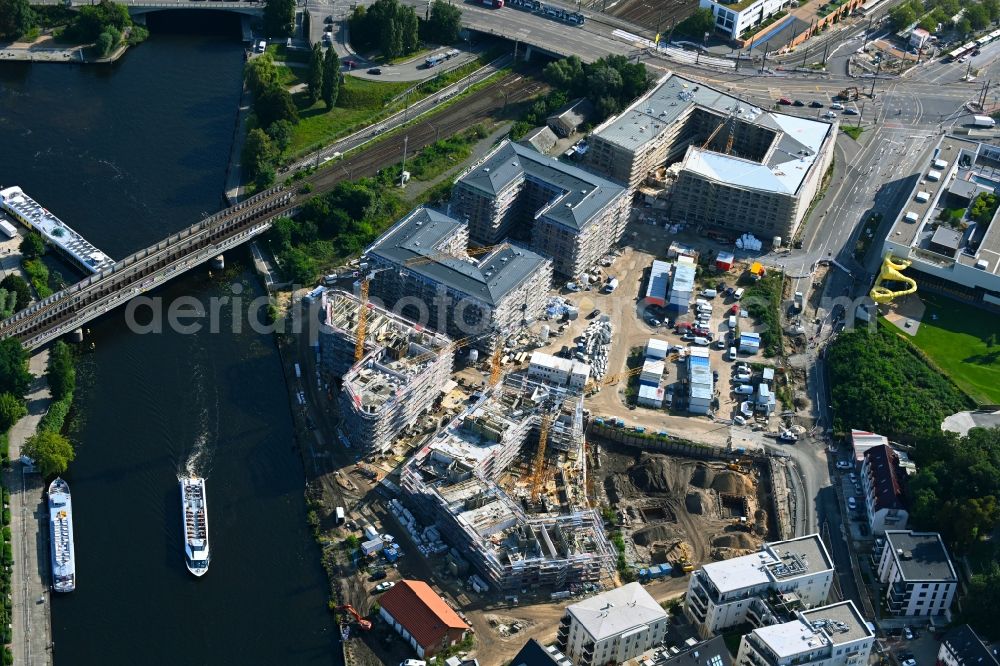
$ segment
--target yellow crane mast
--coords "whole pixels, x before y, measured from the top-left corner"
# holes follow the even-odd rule
[[[368,298],[370,280],[368,275],[361,277],[360,288],[360,294],[358,319],[356,331],[356,338],[355,353],[354,358],[356,364],[363,358],[367,328]]]
[[[546,446],[552,418],[550,413],[546,412],[542,416],[540,427],[538,445],[532,468],[531,483],[531,498],[532,502],[537,502],[539,498],[544,485],[546,463],[545,458]]]

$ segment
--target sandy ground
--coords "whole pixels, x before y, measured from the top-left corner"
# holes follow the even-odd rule
[[[910,294],[895,301],[891,304],[885,319],[910,336],[916,336],[922,318],[926,309],[920,297],[915,294]]]

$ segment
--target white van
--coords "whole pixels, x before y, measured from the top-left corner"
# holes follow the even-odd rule
[[[751,375],[747,373],[737,373],[733,378],[734,381],[740,383],[745,384],[751,382]]]
[[[743,296],[745,292],[744,288],[741,287],[736,289],[733,295],[734,300],[740,300]]]
[[[262,41],[264,40],[258,42],[256,50],[257,53],[264,53],[266,49],[266,41]]]
[[[835,102],[830,105],[830,108],[834,110],[841,111],[845,109],[844,105],[838,102]]]
[[[728,318],[728,325],[731,330],[735,330],[737,327],[737,319],[736,315],[730,315]]]
[[[752,395],[754,391],[753,387],[749,385],[742,385],[735,388],[734,391],[736,394],[745,395]]]
[[[701,293],[702,296],[708,299],[713,299],[717,297],[717,290],[708,288],[710,289],[704,289]]]
[[[734,346],[730,346],[726,354],[726,360],[731,361],[735,360],[737,357],[737,348]]]
[[[708,338],[697,336],[692,340],[692,344],[702,346],[707,346],[711,343]]]

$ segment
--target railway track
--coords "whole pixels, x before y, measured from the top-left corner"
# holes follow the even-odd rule
[[[0,338],[17,337],[27,348],[34,348],[91,320],[222,252],[265,230],[273,218],[292,212],[306,198],[283,186],[277,186],[206,219],[158,243],[118,262],[110,272],[89,277],[0,322]],[[308,177],[314,194],[321,194],[345,179],[373,175],[380,169],[395,163],[402,155],[404,136],[408,137],[408,147],[413,153],[442,137],[446,137],[495,116],[509,104],[520,102],[544,90],[544,85],[517,75],[510,75],[471,95],[439,115],[412,125],[399,135],[390,137],[342,162],[332,169],[325,169]]]

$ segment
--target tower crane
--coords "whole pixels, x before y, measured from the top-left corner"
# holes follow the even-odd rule
[[[532,502],[537,502],[539,498],[544,485],[546,464],[545,455],[547,444],[548,435],[551,425],[552,413],[547,410],[543,412],[540,425],[539,440],[532,468],[530,488],[531,486],[531,496]]]
[[[599,380],[590,379],[585,386],[585,392],[591,392],[596,389],[615,384],[623,379],[629,378],[642,372],[643,367],[641,365],[604,378]]]

